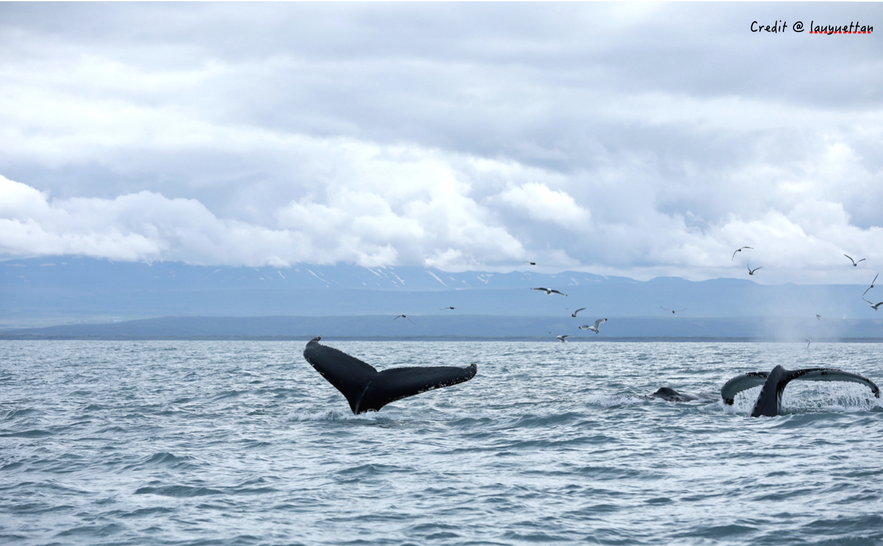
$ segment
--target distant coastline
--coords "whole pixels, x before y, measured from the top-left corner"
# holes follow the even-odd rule
[[[7,333],[0,331],[0,342],[5,341],[262,341],[273,342],[278,341],[307,342],[314,336],[206,335],[172,336],[122,335],[66,335],[15,333]],[[729,337],[703,337],[699,336],[685,337],[636,336],[632,337],[572,338],[567,343],[648,343],[652,342],[689,343],[794,343],[805,344],[806,340],[781,338]],[[379,341],[402,342],[519,342],[560,343],[557,339],[545,336],[494,337],[490,336],[349,336],[321,336],[329,341]],[[857,337],[855,338],[819,338],[812,343],[883,343],[883,337]]]
[[[167,262],[147,264],[61,256],[52,262],[39,258],[0,261],[0,339],[81,340],[257,340],[306,341],[318,335],[330,340],[463,341],[556,341],[557,335],[568,335],[568,343],[669,341],[676,342],[883,342],[883,320],[860,294],[871,289],[866,285],[760,285],[750,280],[730,278],[696,282],[665,276],[646,281],[576,272],[547,274],[530,271],[453,273],[425,267],[368,268],[343,264],[279,270],[275,268],[209,267]],[[539,286],[561,288],[569,297],[549,296],[530,289]],[[579,328],[606,318],[598,334]],[[408,321],[393,318],[407,313]]]
[[[0,329],[0,340],[207,340],[306,341],[318,335],[328,340],[401,341],[501,341],[558,342],[555,335],[568,334],[567,343],[618,342],[798,342],[883,342],[883,329],[877,319],[862,319],[818,321],[814,318],[762,317],[707,318],[685,317],[612,317],[602,325],[600,334],[586,333],[577,328],[579,321],[570,317],[534,317],[471,315],[441,316],[414,316],[414,323],[395,322],[386,315],[363,315],[359,316],[272,316],[250,317],[172,316],[123,321],[67,324],[38,327]]]

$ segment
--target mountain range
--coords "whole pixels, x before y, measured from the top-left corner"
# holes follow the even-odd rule
[[[696,282],[668,276],[645,281],[570,271],[550,274],[527,270],[502,273],[475,271],[451,272],[419,267],[364,267],[350,264],[293,266],[288,268],[204,266],[172,262],[123,262],[72,256],[58,256],[0,261],[0,326],[5,336],[39,327],[50,338],[61,328],[68,332],[61,337],[173,336],[175,331],[187,336],[308,336],[331,332],[344,337],[548,337],[548,332],[567,333],[586,339],[603,337],[752,338],[883,338],[883,320],[861,297],[866,285],[763,285],[747,279],[718,279]],[[598,336],[578,330],[577,325],[590,324],[597,318],[610,318]],[[529,288],[554,287],[568,296],[550,295]],[[414,324],[393,317],[404,313]],[[574,319],[570,313],[584,307]]]

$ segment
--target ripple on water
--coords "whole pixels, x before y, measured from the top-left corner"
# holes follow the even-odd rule
[[[0,433],[0,437],[11,438],[42,438],[52,436],[53,433],[48,430],[34,429],[32,430],[27,430],[18,432],[6,433]]]
[[[174,485],[167,485],[165,486],[147,486],[138,488],[134,493],[136,495],[157,495],[167,497],[183,498],[207,496],[208,495],[222,495],[226,494],[223,490],[200,486]]]

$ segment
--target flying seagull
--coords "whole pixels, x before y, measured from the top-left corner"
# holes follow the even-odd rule
[[[807,341],[807,349],[808,351],[811,343],[811,339],[807,338],[804,339]]]
[[[734,258],[736,253],[739,252],[740,252],[744,249],[753,249],[753,247],[751,247],[745,246],[735,250],[731,259],[732,262]]]
[[[410,318],[403,314],[401,314],[394,318],[393,320],[395,320],[398,318],[405,318],[409,320],[413,324],[415,324]]]
[[[607,321],[609,319],[605,318],[596,320],[592,326],[586,325],[580,326],[579,329],[593,331],[597,334],[599,333],[599,327],[602,323]]]
[[[569,335],[556,335],[557,338],[561,343],[566,343],[566,338],[571,336]],[[549,332],[550,334],[555,335],[551,332]]]
[[[863,296],[871,289],[875,287],[875,283],[879,274],[877,274],[871,284],[869,288],[864,292],[862,296]]]
[[[823,319],[824,317],[819,314],[816,314],[816,316],[819,321]]]
[[[536,262],[528,261],[524,262],[527,263],[530,265],[535,266],[536,264]]]
[[[587,309],[585,308],[580,308],[573,312],[571,316],[574,318],[576,318],[578,313],[581,311]]]
[[[546,295],[558,294],[563,296],[567,296],[568,295],[564,294],[557,290],[541,287],[537,287],[539,288],[531,288],[531,290],[541,291],[545,291]]]
[[[879,306],[882,305],[883,305],[883,302],[882,302],[875,304],[872,302],[864,298],[861,298],[865,301],[870,304],[871,304],[871,307],[876,311],[877,311]]]
[[[678,312],[686,310],[686,308],[678,310],[667,309],[667,308],[660,306],[663,309],[667,311],[671,311],[672,314],[674,314],[677,312]]]
[[[753,275],[755,271],[756,271],[762,268],[762,266],[759,267],[752,270],[750,267],[750,263],[748,266],[749,275]]]
[[[857,266],[861,261],[865,261],[866,259],[867,258],[858,259],[860,260],[856,261],[848,255],[844,254],[852,263],[853,266]]]
[[[450,306],[449,307],[441,308],[441,310],[454,310],[458,308],[451,306]]]

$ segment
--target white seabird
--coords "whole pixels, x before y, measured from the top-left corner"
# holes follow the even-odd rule
[[[851,257],[848,255],[844,254],[852,263],[853,266],[857,266],[857,264],[861,262],[866,260],[866,258],[858,259],[860,260],[856,261]]]
[[[607,321],[609,319],[605,318],[596,320],[592,326],[586,325],[580,326],[579,329],[584,330],[594,331],[597,335],[599,332],[599,327],[602,323]]]
[[[545,291],[546,295],[558,294],[563,296],[567,296],[567,295],[557,290],[541,287],[537,287],[539,288],[531,288],[531,290],[541,291]]]
[[[744,249],[753,249],[753,247],[745,246],[735,250],[732,257],[731,256],[731,260],[732,262],[734,258],[736,253],[740,252]]]
[[[879,275],[879,272],[875,277],[870,286],[863,294],[862,296],[863,296],[871,289],[875,287],[875,283]]]

